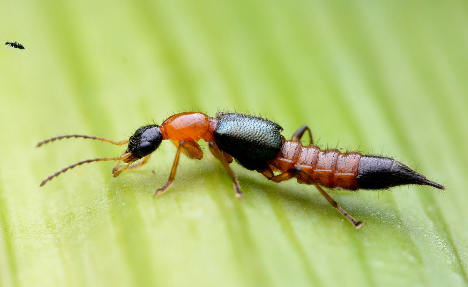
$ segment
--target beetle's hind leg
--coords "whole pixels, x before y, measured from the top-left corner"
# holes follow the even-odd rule
[[[337,202],[332,199],[323,189],[323,188],[318,185],[314,180],[313,183],[313,184],[325,198],[329,201],[331,205],[341,213],[347,220],[353,224],[356,229],[357,229],[361,228],[364,224],[363,222],[359,221],[357,221],[343,209],[339,206]]]
[[[313,139],[312,134],[310,129],[307,125],[303,125],[294,133],[291,139],[293,141],[300,141],[303,135],[307,130],[309,134],[309,145],[312,145],[313,143]]]
[[[291,169],[280,174],[271,176],[271,169],[268,168],[263,171],[260,171],[264,176],[273,181],[277,183],[288,180],[302,174],[306,179],[307,184],[313,184],[319,191],[329,202],[334,208],[344,216],[347,220],[353,224],[356,229],[361,228],[364,224],[363,222],[357,221],[343,209],[339,206],[337,202],[332,199],[312,178],[312,177],[301,168],[297,167]]]

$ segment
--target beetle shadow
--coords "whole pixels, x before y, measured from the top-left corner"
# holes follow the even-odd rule
[[[320,193],[314,186],[299,184],[293,179],[286,183],[282,184],[277,184],[269,181],[265,178],[254,178],[250,176],[239,176],[239,180],[246,196],[251,198],[254,192],[262,192],[269,198],[277,198],[277,202],[288,212],[292,212],[301,213],[305,216],[322,221],[342,221],[346,224],[350,224]],[[341,190],[333,191],[325,189],[326,192],[345,210],[358,221],[363,221],[366,225],[382,226],[393,228],[401,228],[404,224],[396,208],[386,201],[378,199],[374,195],[369,200],[369,191],[363,192],[364,191],[357,192]]]
[[[257,172],[250,173],[245,170],[240,171],[235,164],[234,171],[237,175],[244,196],[243,201],[248,200],[250,205],[260,204],[266,200],[270,206],[274,202],[293,215],[299,216],[298,212],[313,219],[314,217],[321,221],[327,221],[331,220],[346,221],[317,190],[313,186],[298,184],[295,179],[279,184],[269,181]],[[367,225],[379,225],[398,229],[409,223],[404,223],[396,209],[390,204],[380,199],[376,200],[374,195],[370,201],[367,194],[373,191],[360,192],[346,191],[334,191],[326,190],[337,203],[358,221],[363,221]],[[198,186],[203,187],[204,181],[214,176],[226,183],[225,190],[232,193],[233,201],[240,200],[235,198],[232,183],[225,170],[214,162],[210,162],[201,167],[196,164],[185,164],[178,169],[176,177],[172,185],[163,196],[169,193],[174,196],[179,193],[198,192],[193,188]],[[147,168],[133,171],[125,176],[119,176],[119,182],[115,181],[111,185],[111,189],[119,189],[119,185],[132,186],[142,194],[152,194],[167,181],[170,171],[166,168],[162,171],[156,167],[153,172]],[[261,195],[256,196],[261,191]]]

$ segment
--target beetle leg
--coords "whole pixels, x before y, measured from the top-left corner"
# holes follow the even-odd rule
[[[196,159],[201,160],[203,157],[203,152],[201,148],[197,142],[191,141],[184,141],[184,144],[181,151],[185,155],[191,159]],[[179,142],[172,140],[171,140],[173,144],[177,147],[179,146]]]
[[[223,151],[221,151],[224,156],[228,162],[228,163],[232,163],[233,161],[233,157],[227,153]]]
[[[307,125],[303,125],[294,133],[291,139],[293,141],[300,141],[300,140],[305,132],[306,131],[308,131],[309,135],[309,145],[312,145],[313,143],[313,139],[312,134],[310,129]]]
[[[274,175],[273,171],[270,167],[270,166],[266,165],[268,166],[264,169],[262,170],[256,170],[263,175],[268,179],[270,180],[270,179],[275,176]]]
[[[261,173],[267,177],[268,179],[273,181],[277,183],[288,180],[297,176],[300,174],[307,178],[307,183],[312,184],[316,187],[319,191],[337,211],[341,213],[347,220],[353,224],[356,229],[358,229],[364,225],[364,223],[360,221],[357,221],[343,209],[339,206],[337,202],[332,199],[312,178],[312,177],[301,168],[293,168],[276,176],[268,177],[269,173],[261,171]]]
[[[171,171],[168,181],[160,188],[153,194],[156,195],[160,194],[166,190],[172,183],[175,178],[177,168],[179,160],[181,150],[185,144],[185,141],[180,141],[182,142],[179,142],[176,154]]]
[[[233,182],[235,189],[237,198],[238,197],[243,197],[243,193],[241,192],[240,187],[238,180],[236,176],[232,170],[229,165],[229,162],[225,155],[221,152],[215,142],[211,141],[209,143],[209,148],[213,155],[221,162],[231,178]]]

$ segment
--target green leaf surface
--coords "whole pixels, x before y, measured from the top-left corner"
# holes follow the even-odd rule
[[[0,31],[9,42],[17,41],[27,48],[21,51],[1,45],[0,53],[23,53],[28,54],[0,54],[0,121],[1,125],[0,198],[0,286],[468,286],[468,155],[466,144],[468,137],[468,33],[468,2],[464,1],[228,1],[43,1],[20,0],[1,3]],[[237,175],[246,198],[237,200],[229,176],[202,142],[206,156],[200,161],[182,157],[174,185],[164,194],[153,199],[152,193],[166,182],[176,150],[170,142],[164,142],[145,167],[113,178],[110,172],[113,163],[96,163],[77,167],[39,188],[42,179],[62,168],[83,159],[121,155],[123,149],[104,143],[75,139],[54,142],[35,150],[35,144],[45,138],[65,134],[89,134],[117,140],[127,139],[141,124],[160,123],[169,116],[181,111],[200,111],[212,116],[218,111],[233,111],[261,115],[280,123],[288,139],[299,126],[309,124],[318,145],[392,156],[447,187],[446,192],[415,186],[394,188],[390,191],[331,192],[331,196],[356,218],[367,224],[358,231],[342,218],[314,188],[291,181],[275,184],[235,163],[231,166]]]

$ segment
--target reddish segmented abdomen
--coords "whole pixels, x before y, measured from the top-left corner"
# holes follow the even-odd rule
[[[303,146],[300,142],[294,141],[285,141],[280,152],[276,158],[266,163],[274,170],[284,172],[294,168],[300,168],[306,172],[316,183],[328,188],[341,188],[351,190],[355,190],[359,188],[356,178],[358,173],[361,154],[355,152],[347,153],[342,153],[336,149],[322,150],[318,147],[313,145],[307,146]],[[309,178],[300,174],[296,176],[299,183],[312,184]]]

